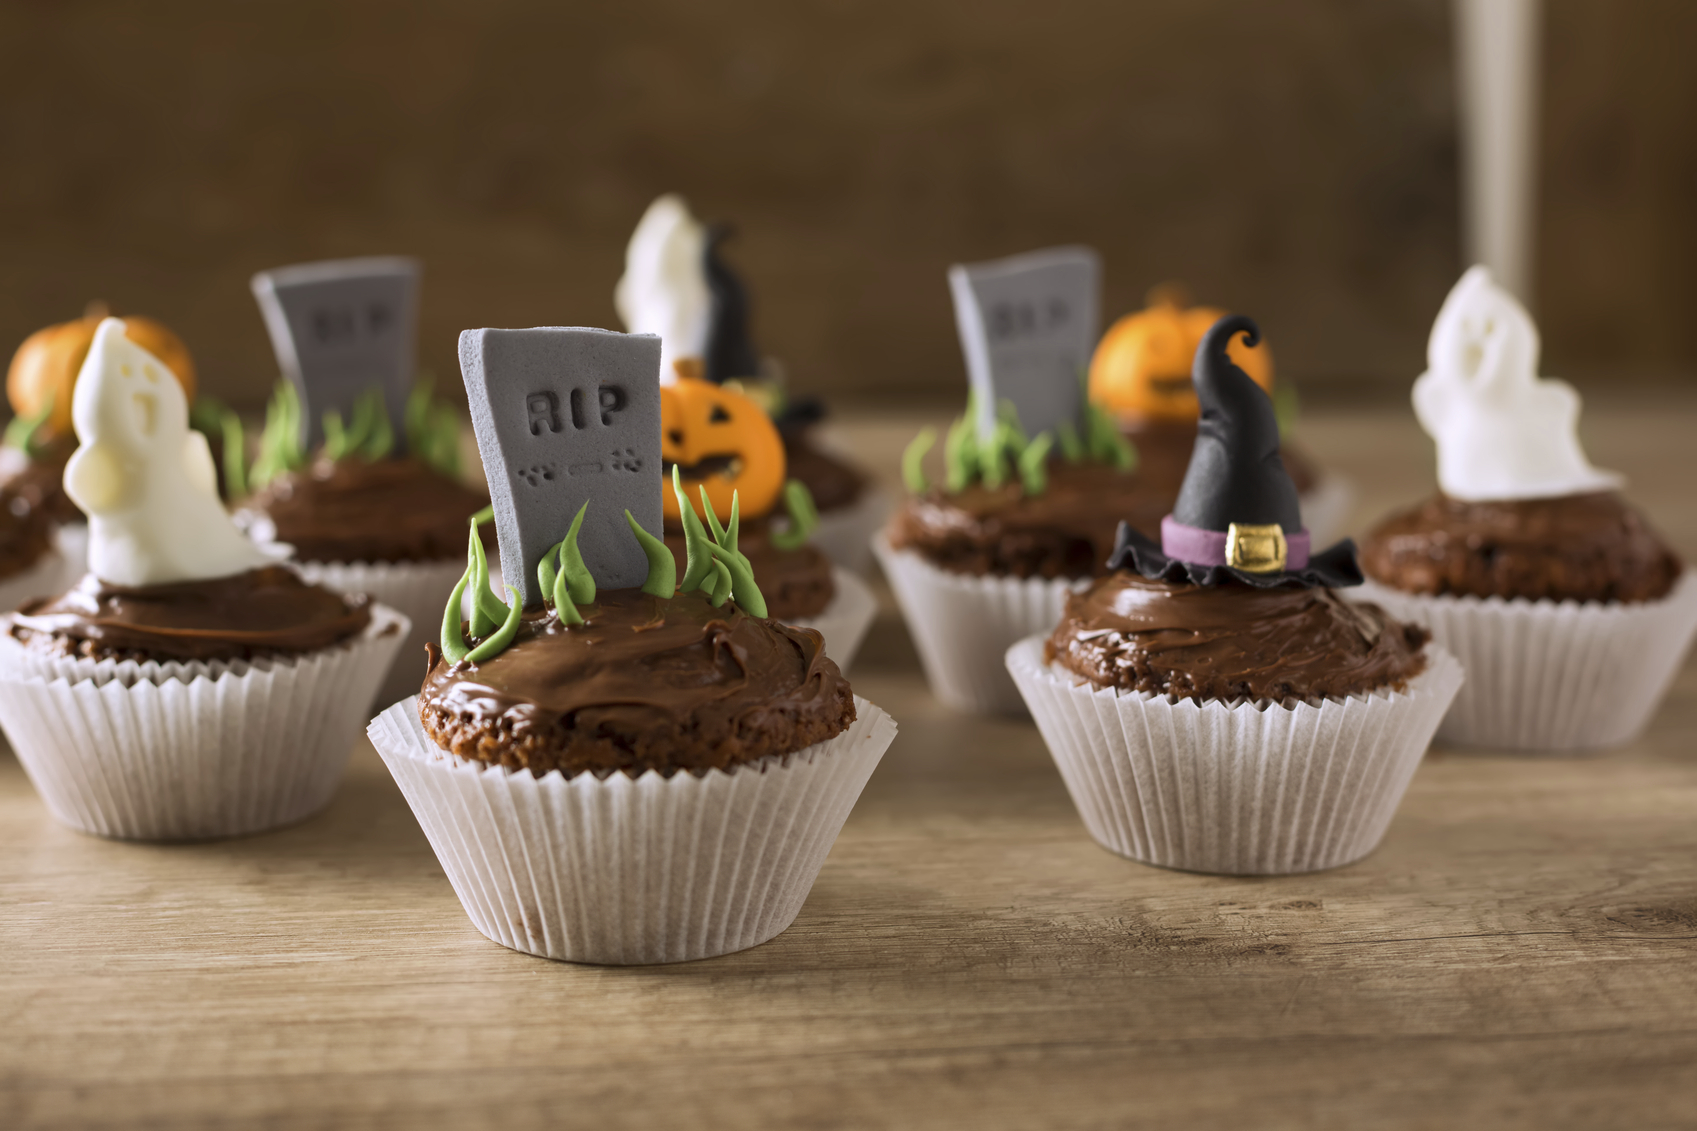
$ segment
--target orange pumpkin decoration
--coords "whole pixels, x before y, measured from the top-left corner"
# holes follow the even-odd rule
[[[701,379],[683,378],[661,387],[662,451],[666,483],[662,498],[667,519],[682,521],[677,500],[670,483],[672,465],[677,465],[684,490],[693,505],[699,506],[700,487],[704,485],[717,517],[728,521],[734,492],[740,496],[739,513],[749,518],[766,515],[776,505],[785,480],[786,464],[782,440],[770,417],[754,400],[734,390]]]
[[[69,435],[72,431],[72,397],[75,381],[101,320],[109,315],[103,304],[95,303],[80,319],[47,327],[27,337],[13,356],[7,376],[7,397],[15,413],[22,418],[38,414],[51,398],[52,410],[43,428],[43,440]],[[163,362],[176,376],[191,404],[195,395],[195,366],[182,340],[161,323],[145,317],[124,316],[125,336]]]
[[[1212,307],[1188,307],[1178,289],[1168,286],[1151,291],[1149,308],[1122,317],[1109,328],[1095,350],[1089,370],[1089,395],[1092,402],[1126,421],[1195,421],[1200,412],[1190,377],[1195,353],[1205,332],[1226,312]],[[1272,392],[1273,365],[1265,340],[1252,349],[1244,345],[1240,336],[1228,346],[1231,359],[1264,389]]]

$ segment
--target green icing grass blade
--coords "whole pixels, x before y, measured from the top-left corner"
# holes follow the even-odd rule
[[[582,557],[578,544],[578,535],[589,504],[587,499],[577,513],[560,548],[560,574],[571,600],[579,604],[593,603],[596,593],[596,585],[593,577]]]
[[[450,665],[459,663],[467,657],[468,648],[464,638],[461,611],[464,592],[471,579],[471,570],[469,565],[452,592],[445,608],[439,641],[443,655]]]
[[[219,422],[222,445],[222,459],[226,490],[229,497],[233,499],[244,497],[248,492],[246,472],[245,433],[239,416],[232,409],[224,408],[221,413]]]
[[[781,550],[792,551],[804,544],[817,528],[819,521],[818,512],[810,491],[801,480],[791,479],[784,484],[783,497],[789,519],[789,527],[782,531],[775,531],[769,535],[770,541]]]
[[[522,604],[515,589],[507,585],[510,605],[502,606],[496,598],[497,606],[502,607],[505,617],[498,629],[469,652],[465,659],[474,664],[493,657],[511,645],[522,620]]]
[[[923,470],[923,458],[935,444],[937,434],[934,428],[927,426],[920,431],[904,449],[901,462],[901,469],[904,485],[911,494],[918,495],[925,493],[930,486]]]
[[[642,591],[661,598],[672,598],[677,591],[675,558],[661,540],[643,529],[627,508],[626,513],[627,521],[648,559],[648,572],[642,587]]]
[[[1029,496],[1041,495],[1047,488],[1047,462],[1049,453],[1053,446],[1054,438],[1048,431],[1041,433],[1020,452],[1017,461],[1018,471],[1025,494]]]

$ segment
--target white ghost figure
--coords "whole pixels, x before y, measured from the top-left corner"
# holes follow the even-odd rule
[[[705,270],[707,235],[704,226],[693,217],[681,195],[667,194],[656,199],[645,212],[627,246],[625,272],[615,288],[614,303],[628,333],[654,333],[662,339],[661,382],[669,385],[675,378],[675,361],[705,358],[711,322],[712,301]]]
[[[72,408],[73,422],[80,445],[65,466],[64,483],[71,498],[90,517],[89,562],[92,573],[107,583],[133,587],[226,576],[267,564],[272,560],[234,525],[218,496],[214,464],[204,436],[188,427],[188,404],[182,388],[165,364],[126,337],[121,319],[103,319],[76,380]]]
[[[1527,311],[1509,294],[1494,284],[1487,268],[1477,265],[1466,272],[1447,297],[1435,321],[1428,345],[1428,369],[1414,384],[1412,398],[1417,417],[1438,448],[1438,484],[1445,495],[1464,501],[1506,500],[1562,496],[1613,489],[1622,485],[1623,476],[1591,466],[1576,437],[1581,398],[1565,381],[1538,378],[1539,335]]]

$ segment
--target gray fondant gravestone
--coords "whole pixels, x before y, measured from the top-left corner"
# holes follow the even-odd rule
[[[958,327],[972,388],[978,393],[979,433],[987,437],[995,424],[997,405],[1009,400],[1018,411],[1024,431],[1033,436],[1064,421],[1077,426],[1083,405],[1081,381],[1098,338],[1100,265],[1098,254],[1086,247],[1060,247],[978,264],[952,266],[949,276]]]
[[[374,385],[382,389],[398,446],[404,442],[403,417],[406,400],[414,382],[420,264],[404,257],[374,257],[301,264],[260,272],[251,279],[282,373],[294,383],[303,401],[304,442],[315,446],[322,437],[322,418],[327,411],[338,410],[346,420],[355,401]]]
[[[530,607],[542,601],[535,574],[541,556],[565,537],[580,506],[591,501],[577,540],[582,556],[599,588],[641,587],[647,575],[647,559],[624,517],[627,508],[646,531],[662,534],[661,420],[659,391],[660,337],[587,328],[548,327],[528,329],[474,329],[460,334],[459,355],[474,429],[487,476],[501,551],[502,576]]]

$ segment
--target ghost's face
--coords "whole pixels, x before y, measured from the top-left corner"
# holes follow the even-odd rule
[[[1456,379],[1474,396],[1494,401],[1508,400],[1530,390],[1536,381],[1538,334],[1528,314],[1510,295],[1495,286],[1483,268],[1471,269],[1448,297],[1434,326],[1428,356],[1430,372]]]
[[[99,443],[144,459],[164,455],[170,459],[179,450],[186,427],[187,405],[181,387],[161,362],[123,336],[122,324],[114,319],[100,329],[79,377],[73,401],[73,416],[79,440],[85,445]]]

